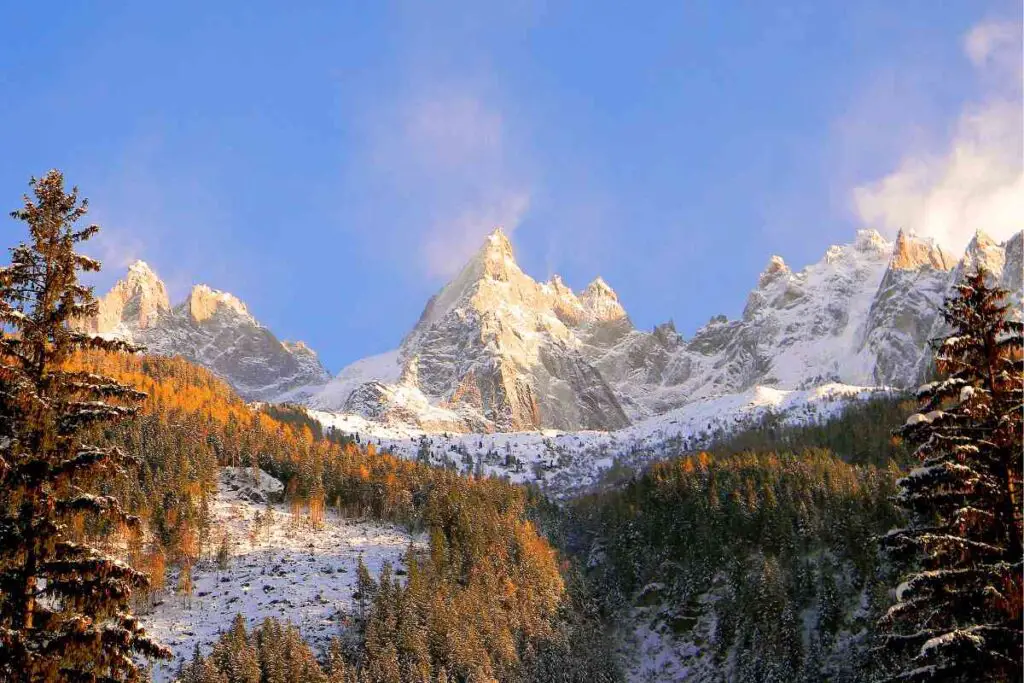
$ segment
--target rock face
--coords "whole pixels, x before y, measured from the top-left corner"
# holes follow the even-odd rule
[[[125,339],[145,346],[150,353],[173,356],[180,355],[213,371],[230,383],[247,400],[298,400],[310,394],[329,379],[329,375],[313,351],[301,342],[282,342],[251,316],[243,303],[231,294],[212,289],[205,285],[194,285],[186,301],[172,308],[164,284],[146,264],[140,261],[130,267],[127,275],[99,300],[99,312],[95,318],[81,323],[81,329],[97,334]]]
[[[548,283],[537,283],[518,268],[508,238],[497,229],[455,279],[429,300],[417,324],[403,341],[396,356],[400,374],[396,390],[382,384],[369,390],[360,388],[345,399],[348,409],[372,404],[375,416],[416,413],[415,406],[425,402],[447,411],[447,416],[428,418],[476,429],[483,428],[507,431],[552,427],[566,429],[615,429],[629,422],[610,387],[582,355],[575,327],[624,314],[612,290],[602,283],[593,285],[581,300],[557,278]]]
[[[137,329],[144,329],[154,325],[160,316],[170,311],[171,307],[166,289],[163,283],[144,261],[136,261],[129,269],[124,279],[118,281],[110,291],[98,301],[98,312],[96,317],[83,323],[83,330],[93,333],[100,333],[125,337],[130,336],[129,324]]]
[[[606,338],[592,350],[597,366],[616,390],[633,419],[658,414],[700,398],[743,391],[759,384],[784,388],[804,388],[832,381],[859,384],[865,377],[864,360],[856,357],[861,330],[893,247],[874,231],[861,231],[853,244],[831,247],[822,261],[794,273],[779,256],[772,256],[747,299],[741,319],[731,321],[719,315],[685,341],[670,327],[659,327],[653,333],[631,330],[609,345]]]
[[[557,429],[613,429],[699,399],[745,391],[759,385],[800,390],[831,382],[868,386],[913,387],[927,371],[928,340],[941,333],[940,305],[963,272],[984,264],[1012,294],[1019,314],[1022,267],[1022,233],[999,245],[980,232],[959,262],[930,241],[901,232],[893,244],[871,230],[860,231],[851,244],[830,247],[822,260],[796,273],[778,256],[771,257],[737,321],[717,316],[686,340],[668,322],[650,331],[636,330],[611,287],[599,277],[577,295],[556,276],[546,283],[535,282],[517,266],[509,240],[498,230],[457,277],[428,302],[419,321],[396,351],[354,363],[308,401],[314,408],[355,413],[383,422],[399,422],[442,431]]]
[[[1024,232],[1019,232],[1004,243],[998,243],[980,230],[969,244],[964,254],[943,284],[939,302],[954,293],[955,288],[967,274],[983,267],[991,274],[993,281],[1009,293],[1008,302],[1011,306],[1010,314],[1017,320],[1021,320],[1022,284],[1024,261]],[[935,339],[947,334],[949,329],[936,306],[929,320],[927,339]],[[932,355],[925,349],[918,357],[914,373],[917,378],[924,377],[933,371]]]
[[[873,384],[905,387],[914,384],[919,377],[919,365],[922,355],[926,350],[936,315],[942,305],[955,261],[935,244],[900,231],[891,259],[869,310],[860,351],[861,356],[874,361],[871,378]]]

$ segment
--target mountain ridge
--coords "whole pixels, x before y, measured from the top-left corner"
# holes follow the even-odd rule
[[[830,246],[820,260],[794,272],[778,254],[769,258],[737,319],[716,316],[686,339],[668,321],[649,331],[636,328],[612,287],[599,275],[577,293],[556,274],[540,282],[520,269],[509,237],[498,227],[453,279],[429,298],[419,318],[394,350],[356,361],[331,378],[312,349],[300,342],[281,341],[255,319],[237,296],[195,284],[185,301],[172,307],[165,287],[150,267],[140,260],[99,302],[99,314],[81,326],[90,332],[129,339],[165,355],[182,355],[220,373],[248,400],[301,402],[316,410],[354,414],[386,424],[406,424],[430,431],[475,432],[616,430],[698,400],[746,391],[761,386],[797,391],[829,383],[863,386],[910,387],[927,372],[927,342],[941,331],[940,304],[967,270],[984,264],[1020,305],[1023,232],[1000,244],[980,231],[958,260],[930,240],[900,230],[892,243],[873,230],[859,230],[850,244]]]
[[[326,382],[331,377],[311,348],[300,342],[283,342],[253,317],[244,303],[233,295],[202,284],[194,284],[185,300],[172,307],[165,284],[145,261],[136,261],[129,268],[127,274],[99,299],[97,316],[76,323],[80,330],[103,336],[121,339],[144,346],[149,352],[169,356],[180,355],[211,370],[225,379],[247,400],[276,400],[285,395],[300,397]]]

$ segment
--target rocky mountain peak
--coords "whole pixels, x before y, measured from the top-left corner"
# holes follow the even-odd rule
[[[478,261],[482,267],[482,275],[499,280],[507,280],[511,269],[519,270],[515,261],[514,252],[510,241],[501,227],[497,227],[493,232],[488,235],[477,256]]]
[[[256,324],[244,304],[232,294],[213,289],[204,284],[199,284],[192,287],[187,303],[190,315],[195,322],[200,323],[213,317],[221,307]]]
[[[998,277],[1002,275],[1006,260],[1006,251],[1004,247],[983,231],[978,229],[968,246],[960,266],[961,273],[965,274],[979,267],[984,267]]]
[[[874,253],[887,255],[893,246],[877,230],[871,229],[863,229],[857,231],[853,245],[857,251]]]
[[[956,265],[955,260],[947,254],[931,239],[922,238],[911,232],[900,230],[894,245],[889,267],[900,270],[916,270],[926,266],[938,270],[949,271]]]
[[[767,265],[760,275],[758,282],[758,287],[763,288],[782,277],[790,275],[791,271],[780,255],[772,255]]]
[[[138,260],[131,265],[125,277],[118,281],[109,292],[98,300],[98,314],[94,319],[84,322],[82,326],[88,332],[123,337],[129,336],[128,328],[145,328],[153,326],[161,314],[170,311],[171,306],[165,285],[145,261]]]
[[[147,262],[140,260],[135,260],[129,267],[126,275],[125,280],[130,281],[139,281],[160,282],[159,278]]]
[[[581,304],[585,312],[586,320],[594,322],[604,322],[626,318],[625,310],[621,305],[615,292],[599,275],[584,290],[579,298]]]
[[[547,284],[549,285],[556,294],[567,294],[572,292],[571,288],[563,282],[564,281],[558,273],[552,275],[552,276]]]

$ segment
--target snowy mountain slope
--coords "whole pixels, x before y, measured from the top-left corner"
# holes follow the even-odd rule
[[[146,263],[139,261],[130,267],[127,275],[99,300],[99,312],[97,316],[80,324],[83,330],[102,335],[126,339],[145,346],[149,352],[165,355],[180,355],[213,371],[233,385],[240,395],[249,400],[279,400],[284,396],[296,401],[306,396],[330,378],[314,352],[302,342],[281,342],[251,315],[244,304],[231,294],[212,289],[205,285],[194,285],[186,301],[176,306],[171,306],[163,283]]]
[[[928,346],[929,335],[936,316],[942,305],[950,277],[949,272],[955,265],[953,259],[936,245],[901,231],[898,236],[891,259],[868,313],[858,355],[868,367],[874,363],[869,383],[907,387],[913,385],[919,378],[917,367]]]
[[[730,321],[719,316],[686,341],[662,327],[651,333],[633,331],[599,357],[596,362],[638,417],[655,414],[695,399],[742,391],[759,384],[796,389],[826,382],[871,383],[870,373],[853,360],[861,329],[893,247],[874,231],[861,231],[853,244],[830,248],[824,259],[800,272],[793,273],[780,257],[773,256],[747,300],[741,320]]]
[[[132,339],[161,354],[180,354],[219,373],[249,400],[300,402],[320,411],[350,414],[388,426],[408,426],[430,432],[615,431],[696,401],[767,386],[785,390],[804,389],[834,382],[858,386],[914,386],[928,369],[927,341],[943,331],[938,307],[965,271],[984,264],[1014,294],[1019,312],[1023,235],[999,245],[980,232],[959,261],[926,240],[902,232],[892,244],[872,230],[859,231],[853,243],[830,247],[820,261],[795,272],[779,256],[773,256],[749,295],[740,320],[717,316],[686,340],[668,322],[650,331],[636,329],[612,288],[599,276],[578,295],[556,275],[547,282],[536,282],[517,265],[509,239],[498,228],[452,281],[428,301],[419,320],[395,350],[355,362],[331,380],[313,351],[301,343],[280,342],[233,296],[198,284],[184,303],[171,307],[164,285],[146,264],[139,262],[101,301],[97,317],[81,325],[92,332]]]
[[[634,467],[670,454],[701,447],[722,436],[754,426],[769,414],[778,416],[782,424],[793,425],[828,421],[852,401],[864,399],[885,390],[836,384],[830,384],[804,390],[780,390],[768,387],[757,387],[721,397],[702,399],[615,431],[569,431],[551,430],[480,433],[435,432],[402,423],[387,424],[355,414],[308,410],[309,414],[326,428],[351,435],[400,456],[497,476],[507,476],[511,481],[536,483],[554,496],[565,497],[593,485],[616,462]]]
[[[940,299],[944,299],[954,294],[956,285],[962,281],[967,274],[981,267],[991,273],[995,282],[1008,291],[1012,314],[1019,320],[1022,315],[1022,279],[1024,279],[1024,231],[1018,233],[1005,242],[999,243],[979,230],[968,246],[964,254],[943,285]],[[937,339],[948,332],[948,327],[936,308],[932,316],[926,339]],[[932,368],[932,355],[925,347],[917,359],[915,375],[919,378],[924,377]]]
[[[340,518],[328,510],[322,527],[314,527],[305,519],[297,519],[281,505],[266,505],[249,499],[245,493],[251,486],[242,481],[248,471],[222,467],[217,495],[211,506],[213,538],[226,538],[230,556],[224,570],[210,557],[192,567],[193,593],[191,598],[175,590],[176,576],[169,577],[168,588],[156,596],[156,607],[140,618],[145,629],[174,652],[174,661],[156,664],[155,681],[171,681],[181,661],[190,658],[197,643],[206,654],[235,613],[242,613],[251,624],[270,616],[293,622],[315,647],[326,646],[332,636],[338,635],[345,615],[352,613],[356,567],[360,555],[372,575],[376,576],[385,560],[397,564],[412,539],[403,531],[391,525]],[[273,490],[282,486],[278,481],[261,472],[263,488]]]

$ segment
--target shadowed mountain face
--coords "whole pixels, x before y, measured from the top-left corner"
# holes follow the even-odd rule
[[[862,386],[915,386],[927,371],[928,340],[942,334],[941,303],[964,273],[983,265],[1012,295],[1019,316],[1022,267],[1022,233],[999,245],[980,232],[959,260],[932,243],[902,232],[892,244],[873,231],[860,231],[851,244],[831,247],[820,261],[794,273],[779,256],[773,256],[748,297],[741,319],[714,318],[687,340],[668,322],[650,331],[636,330],[613,289],[600,276],[577,295],[557,277],[539,283],[519,269],[509,239],[497,229],[455,278],[428,301],[419,320],[396,350],[355,362],[330,381],[316,354],[302,343],[282,342],[250,316],[244,304],[231,295],[197,284],[186,301],[172,308],[162,281],[141,261],[101,300],[99,315],[82,326],[92,332],[135,340],[157,353],[182,355],[216,371],[250,400],[301,401],[323,410],[354,413],[376,421],[414,425],[431,431],[612,430],[703,398],[737,393],[759,386],[801,390],[831,381]]]
[[[251,316],[243,303],[230,294],[199,285],[193,287],[186,301],[172,308],[163,283],[146,263],[139,261],[131,266],[126,276],[99,300],[98,316],[81,324],[86,331],[128,340],[146,347],[149,352],[168,356],[179,355],[210,369],[228,381],[247,400],[274,400],[294,396],[301,397],[329,379],[329,375],[313,351],[301,342],[282,342]]]

